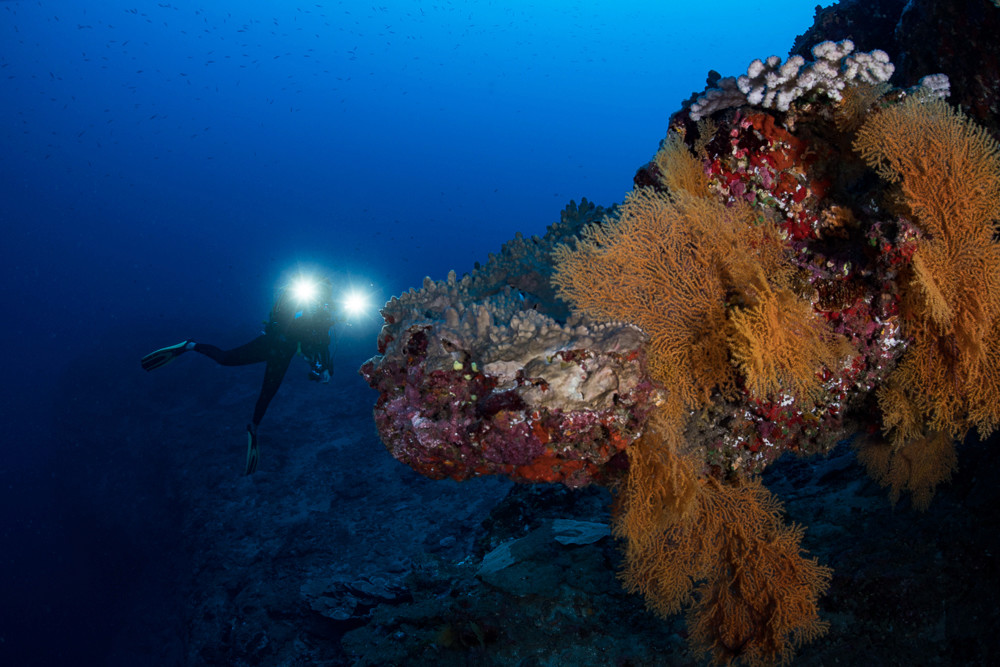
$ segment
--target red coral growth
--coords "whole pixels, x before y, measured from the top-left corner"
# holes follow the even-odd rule
[[[817,201],[826,197],[830,181],[811,177],[810,170],[818,157],[806,142],[776,123],[775,117],[762,111],[745,116],[736,115],[725,137],[718,137],[707,145],[707,170],[717,190],[732,201],[742,200],[754,204],[762,204],[780,212],[783,218],[781,227],[791,241],[804,241],[816,238],[819,222],[814,208],[805,205],[807,198]]]
[[[616,403],[604,409],[571,409],[527,404],[520,391],[544,386],[543,380],[518,374],[516,388],[498,388],[496,378],[483,372],[478,363],[469,362],[469,369],[427,371],[428,328],[411,327],[391,346],[404,356],[369,361],[360,369],[365,379],[381,393],[375,407],[375,422],[383,441],[393,456],[423,475],[435,479],[464,480],[478,475],[501,474],[526,482],[560,482],[576,488],[620,473],[616,466],[606,471],[604,466],[636,438],[648,412],[653,386],[645,381],[631,392],[619,391]],[[591,353],[585,350],[563,350],[552,356],[557,363],[578,364],[585,374],[589,364],[596,364]],[[642,368],[646,360],[641,350],[631,349],[611,354],[624,367]]]

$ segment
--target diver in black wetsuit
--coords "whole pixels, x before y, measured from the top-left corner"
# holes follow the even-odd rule
[[[153,352],[142,358],[142,367],[148,371],[164,366],[186,351],[196,351],[225,366],[245,365],[264,362],[266,366],[262,388],[256,403],[251,423],[247,425],[248,445],[245,474],[250,475],[256,470],[259,457],[258,427],[272,398],[276,393],[292,359],[299,351],[310,364],[309,378],[314,381],[329,382],[332,364],[329,348],[330,342],[330,329],[333,325],[332,306],[332,284],[327,278],[317,283],[300,282],[282,291],[272,309],[262,334],[248,343],[230,350],[223,350],[215,346],[188,340]]]

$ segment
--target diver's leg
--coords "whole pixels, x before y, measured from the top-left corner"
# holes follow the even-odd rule
[[[254,427],[260,424],[269,404],[276,393],[290,364],[290,360],[294,357],[296,348],[284,346],[282,348],[272,349],[270,354],[266,359],[267,363],[262,387],[256,403],[253,418]]]
[[[144,356],[141,361],[142,368],[148,372],[166,365],[185,352],[194,349],[196,343],[186,340],[179,343],[155,351]]]
[[[286,372],[291,360],[295,356],[296,346],[286,346],[272,348],[271,353],[267,359],[264,381],[255,408],[251,424],[247,424],[248,444],[245,473],[249,475],[256,471],[259,460],[259,442],[257,432],[260,423],[272,398],[276,393]]]
[[[231,350],[223,350],[213,345],[201,343],[194,343],[194,350],[212,359],[221,365],[230,366],[248,365],[268,361],[269,353],[272,343],[267,336],[262,334],[248,343]]]

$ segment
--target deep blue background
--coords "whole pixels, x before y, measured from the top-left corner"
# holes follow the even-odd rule
[[[115,387],[135,385],[141,354],[189,336],[233,346],[254,333],[280,283],[301,267],[318,267],[372,295],[371,312],[342,330],[339,372],[347,374],[374,351],[378,304],[430,276],[467,271],[517,232],[540,235],[568,201],[585,197],[605,206],[623,198],[636,168],[650,158],[681,100],[703,87],[708,69],[738,75],[752,58],[786,54],[794,36],[810,24],[816,0],[694,3],[651,1],[426,2],[404,1],[291,3],[242,0],[206,3],[0,2],[0,280],[3,287],[3,377],[0,443],[0,562],[5,610],[0,648],[47,635],[59,595],[72,595],[79,610],[92,598],[100,615],[125,602],[101,602],[115,541],[146,540],[145,536],[103,534],[53,492],[66,469],[67,438],[97,443],[108,419],[129,418]],[[70,405],[76,397],[102,401],[99,420]],[[100,459],[93,446],[81,456]],[[73,641],[73,627],[58,629]]]

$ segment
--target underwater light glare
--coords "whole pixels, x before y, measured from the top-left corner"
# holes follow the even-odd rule
[[[368,310],[368,299],[362,292],[353,291],[346,294],[343,300],[343,304],[346,312],[350,315],[356,315]]]
[[[299,303],[312,302],[317,296],[318,289],[315,282],[308,278],[299,278],[291,287],[293,295]]]

